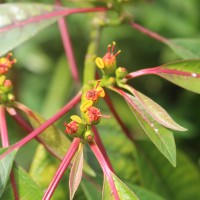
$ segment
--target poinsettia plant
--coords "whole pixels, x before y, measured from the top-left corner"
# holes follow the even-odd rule
[[[139,5],[135,2],[123,0],[106,0],[90,2],[63,2],[56,0],[53,5],[42,3],[6,3],[0,4],[0,106],[0,130],[2,147],[0,151],[0,199],[45,199],[103,199],[107,200],[162,199],[199,199],[200,174],[195,164],[180,150],[176,151],[174,132],[187,132],[187,125],[177,123],[163,107],[134,87],[131,81],[145,75],[155,75],[185,89],[195,93],[200,93],[200,61],[198,53],[189,42],[168,39],[146,28],[133,20],[133,16],[141,19],[134,7]],[[16,79],[18,73],[15,67],[21,64],[17,56],[18,49],[28,40],[45,28],[44,34],[46,34],[49,26],[57,22],[65,54],[68,64],[62,62],[56,67],[55,84],[50,89],[46,106],[47,114],[54,110],[54,105],[58,105],[55,113],[45,119],[42,112],[36,111],[18,98],[18,87],[20,80]],[[136,30],[168,46],[184,60],[171,60],[166,64],[133,70],[133,68],[122,66],[120,59],[127,54],[128,50],[123,51],[115,49],[121,44],[111,41],[107,46],[107,50],[101,55],[99,51],[103,32],[106,28],[113,28],[126,26],[132,31]],[[88,46],[84,61],[81,61],[81,68],[78,67],[69,31],[70,25],[77,25],[64,20],[81,13],[88,16],[87,20],[90,22]],[[29,167],[19,162],[18,156],[24,158],[21,149],[34,140],[38,141],[35,145],[35,154],[28,163]],[[60,94],[64,100],[65,96],[73,88],[71,99],[65,101],[64,105],[60,106]],[[14,131],[25,133],[19,140],[13,139]],[[16,122],[19,129],[10,129],[11,120]],[[28,61],[28,65],[37,65],[37,57],[33,60]],[[33,52],[24,51],[23,60]],[[64,83],[69,78],[67,87]],[[42,79],[38,82],[41,88]],[[34,92],[29,85],[29,91]],[[14,54],[9,51],[13,50]]]

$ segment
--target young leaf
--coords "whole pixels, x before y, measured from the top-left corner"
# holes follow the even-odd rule
[[[170,39],[166,44],[179,56],[183,59],[199,59],[200,57],[200,40],[198,39]]]
[[[122,93],[121,93],[135,116],[147,135],[154,144],[165,157],[170,161],[173,166],[176,166],[176,150],[173,133],[171,132],[167,129],[162,126],[149,115],[146,110],[140,102],[134,97],[124,92]]]
[[[20,167],[16,165],[14,165],[13,170],[15,178],[16,185],[18,190],[19,198],[20,199],[26,199],[31,200],[42,199],[43,193],[43,191],[24,170]],[[6,189],[1,199],[2,200],[13,200],[16,198],[12,198],[13,193],[11,184],[9,184]]]
[[[1,4],[0,7],[0,42],[1,40],[0,56],[6,53],[30,38],[43,29],[49,26],[53,23],[60,17],[66,15],[68,10],[66,8],[58,7],[51,5],[35,3],[12,3],[8,4]]]
[[[153,73],[177,85],[193,92],[200,93],[200,60],[183,60],[185,61],[181,61],[175,62],[160,66],[161,67],[154,68]]]
[[[83,163],[83,145],[82,142],[79,146],[79,148],[74,159],[70,173],[69,182],[70,198],[70,200],[72,200],[76,191],[77,190],[80,183],[82,177]]]
[[[145,187],[154,192],[162,196],[167,199],[174,200],[200,199],[200,175],[198,166],[194,165],[190,159],[184,153],[179,150],[177,152],[177,167],[173,168],[163,157],[160,157],[158,152],[150,143],[144,142],[138,142],[139,147],[138,150],[140,151],[139,156],[139,161],[142,177],[143,175],[143,180]]]
[[[175,122],[163,108],[158,104],[148,97],[131,87],[127,85],[127,86],[132,93],[143,106],[146,110],[151,116],[153,118],[159,123],[168,128],[173,129],[179,131],[184,131],[188,130],[186,129]]]
[[[118,177],[112,173],[112,175],[116,189],[120,199],[124,199],[139,200],[138,198],[133,191],[130,190]],[[102,200],[115,200],[115,199],[112,193],[108,182],[105,176],[104,178],[104,182],[103,189]]]
[[[0,197],[1,197],[3,192],[5,188],[10,175],[10,174],[13,164],[16,153],[16,151],[14,151],[12,152],[1,159],[0,160]],[[4,153],[7,150],[5,149],[0,149],[0,155]]]

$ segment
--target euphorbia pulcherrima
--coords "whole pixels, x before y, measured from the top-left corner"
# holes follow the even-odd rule
[[[6,162],[7,157],[10,153],[14,152],[23,146],[28,142],[35,138],[54,156],[59,159],[61,163],[57,170],[44,194],[43,199],[47,200],[51,198],[65,172],[67,167],[71,166],[71,170],[69,178],[69,182],[70,200],[74,197],[76,191],[81,181],[84,161],[83,154],[84,145],[88,144],[96,157],[102,169],[104,177],[104,182],[102,198],[120,200],[126,199],[137,200],[139,197],[118,179],[100,137],[98,126],[102,118],[108,118],[108,122],[111,115],[104,115],[98,103],[103,99],[108,103],[108,107],[115,117],[122,129],[125,135],[132,141],[134,141],[133,136],[130,132],[117,112],[107,92],[109,90],[120,95],[130,108],[149,138],[159,150],[171,163],[174,167],[176,164],[176,152],[173,134],[170,129],[178,131],[186,131],[186,129],[175,122],[163,108],[152,100],[128,84],[128,80],[139,76],[151,74],[159,76],[194,92],[200,93],[199,80],[200,75],[199,70],[195,70],[195,66],[199,65],[200,60],[181,61],[129,73],[125,67],[119,67],[115,57],[122,51],[115,51],[115,42],[108,45],[108,49],[105,55],[94,59],[94,54],[97,40],[99,34],[95,32],[91,37],[91,45],[88,51],[92,55],[85,57],[93,58],[86,65],[85,74],[89,76],[84,76],[84,83],[77,95],[53,116],[46,121],[42,119],[39,115],[24,105],[16,101],[13,92],[13,87],[12,83],[6,76],[12,65],[16,63],[16,59],[11,59],[12,54],[10,53],[5,57],[0,58],[0,128],[2,147],[9,147],[0,157],[2,163]],[[124,1],[107,2],[108,8],[103,7],[76,9],[67,9],[59,7],[61,4],[59,0],[55,2],[58,7],[51,9],[44,7],[45,13],[41,15],[22,21],[0,28],[0,34],[18,27],[23,27],[29,24],[38,22],[49,18],[56,19],[61,16],[65,16],[74,13],[107,11],[108,9],[116,9],[121,18],[117,19],[117,24],[126,22],[134,28],[164,43],[168,43],[167,39],[155,34],[135,23],[131,22],[130,17],[121,13],[119,8]],[[71,145],[62,133],[56,132],[62,140],[58,142],[66,142],[66,149],[60,151],[59,147],[51,145],[49,141],[41,133],[59,119],[75,106],[78,108],[78,114],[71,115],[70,120],[64,121],[65,132],[72,140]],[[69,61],[73,79],[77,87],[81,87],[78,73],[66,24],[63,18],[58,20],[60,30],[66,54]],[[9,146],[9,141],[5,113],[5,111],[15,119],[21,127],[25,129],[29,134],[13,145]],[[11,171],[11,181],[15,199],[19,199],[20,197],[13,172]],[[89,69],[90,65],[95,66],[95,62],[101,73],[96,76],[101,78],[95,78],[95,68]],[[24,112],[27,116],[30,122],[29,124],[18,110]],[[107,23],[105,20],[105,24],[98,22],[95,28],[99,29]],[[9,166],[11,170],[14,155]],[[194,87],[190,87],[188,83],[192,83]],[[116,24],[111,20],[110,24]],[[47,133],[46,137],[51,137]],[[88,69],[92,71],[89,74]]]

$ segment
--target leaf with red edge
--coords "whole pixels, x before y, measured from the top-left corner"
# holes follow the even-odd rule
[[[200,60],[196,59],[198,60],[187,60],[175,62],[163,65],[152,70],[152,73],[157,75],[177,85],[193,92],[200,93]]]
[[[148,97],[131,87],[127,85],[125,87],[134,95],[143,106],[146,110],[151,116],[152,117],[159,123],[168,128],[179,131],[184,131],[188,130],[186,129],[175,122],[165,110],[158,104]]]
[[[1,40],[0,56],[6,53],[30,38],[43,29],[49,26],[53,23],[59,18],[66,15],[69,9],[52,5],[36,3],[9,3],[7,4],[0,4],[0,42]]]
[[[125,199],[123,200],[127,199],[128,200],[128,199],[133,200],[139,200],[139,199],[135,194],[135,193],[128,188],[116,175],[112,173],[112,177],[118,194],[120,200],[121,199]],[[111,190],[108,182],[105,176],[104,178],[104,182],[102,196],[102,200],[115,200],[115,198]]]
[[[72,167],[70,172],[69,181],[70,200],[72,200],[76,191],[77,190],[80,183],[82,177],[83,163],[83,145],[84,144],[80,143],[79,148],[74,159]]]
[[[152,118],[143,106],[138,100],[138,99],[129,94],[124,92],[124,91],[111,88],[112,89],[123,97],[129,106],[131,110],[137,119],[143,129],[149,138],[158,149],[170,162],[175,168],[176,165],[176,150],[174,138],[173,133],[164,127]]]

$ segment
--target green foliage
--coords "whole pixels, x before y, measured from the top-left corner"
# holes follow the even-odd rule
[[[28,3],[24,0],[20,4],[13,0],[2,1],[9,4],[0,4],[0,56],[14,49],[14,55],[18,62],[9,77],[13,82],[15,94],[18,100],[31,107],[30,111],[21,114],[14,104],[5,107],[10,115],[20,114],[25,123],[29,123],[35,130],[47,121],[42,116],[48,119],[61,109],[78,90],[85,91],[93,86],[95,78],[96,67],[94,61],[97,56],[105,55],[107,45],[115,40],[122,52],[117,58],[117,67],[123,66],[130,72],[145,68],[159,77],[149,76],[135,78],[126,85],[126,77],[116,79],[114,72],[103,75],[103,81],[97,84],[105,88],[106,96],[109,89],[121,95],[111,94],[114,106],[122,122],[118,120],[111,114],[110,107],[101,102],[99,107],[101,120],[96,126],[106,151],[114,169],[114,173],[109,171],[120,199],[163,200],[167,199],[174,200],[200,199],[200,174],[198,166],[199,156],[199,135],[200,123],[198,115],[199,105],[199,96],[188,92],[200,93],[200,83],[199,22],[199,1],[175,0],[152,1],[98,0],[81,2],[76,0],[64,1],[62,7],[57,7],[53,1],[41,0],[37,3]],[[23,155],[19,154],[30,169],[25,171],[21,163],[15,164],[16,148],[0,160],[0,198],[4,200],[14,200],[12,181],[9,180],[11,172],[14,177],[20,199],[29,200],[43,198],[44,192],[49,186],[60,164],[58,158],[62,160],[70,146],[71,141],[63,132],[63,121],[70,119],[69,115],[80,115],[79,103],[71,107],[75,108],[66,114],[65,119],[61,118],[59,122],[46,128],[37,138],[42,143],[37,147],[33,160],[29,163]],[[115,200],[113,188],[91,152],[87,147],[92,144],[82,138],[83,145],[76,153],[70,163],[71,173],[68,168],[59,183],[51,199],[66,199],[91,200],[96,199]],[[72,52],[65,56],[59,32],[57,26],[49,27],[59,19],[69,14],[70,7],[83,9],[87,6],[95,9],[99,6],[103,7],[104,12],[68,16],[66,22],[73,47]],[[81,85],[73,80],[69,64],[74,54],[77,62]],[[10,128],[11,122],[7,121],[11,148],[19,143],[14,136],[17,129]],[[6,132],[0,121],[0,129],[1,141]],[[137,22],[143,29],[131,27],[129,22],[133,23]],[[171,131],[186,131],[185,126],[190,130],[185,133],[174,133]],[[172,83],[190,91],[180,90],[171,84]],[[176,123],[174,119],[178,119],[183,127]],[[84,124],[87,130],[91,128],[89,124]],[[4,63],[0,59],[0,67],[4,67]],[[69,41],[64,41],[65,47],[69,45]],[[1,148],[0,155],[7,150]],[[124,132],[123,124],[126,128],[126,136]],[[188,60],[174,61],[181,58]],[[95,137],[95,144],[100,146]],[[81,104],[86,97],[82,96]],[[151,99],[156,99],[157,104]],[[103,167],[108,165],[104,162]],[[76,13],[86,11],[80,10]],[[95,100],[92,105],[96,105]],[[173,114],[173,118],[168,113]]]

